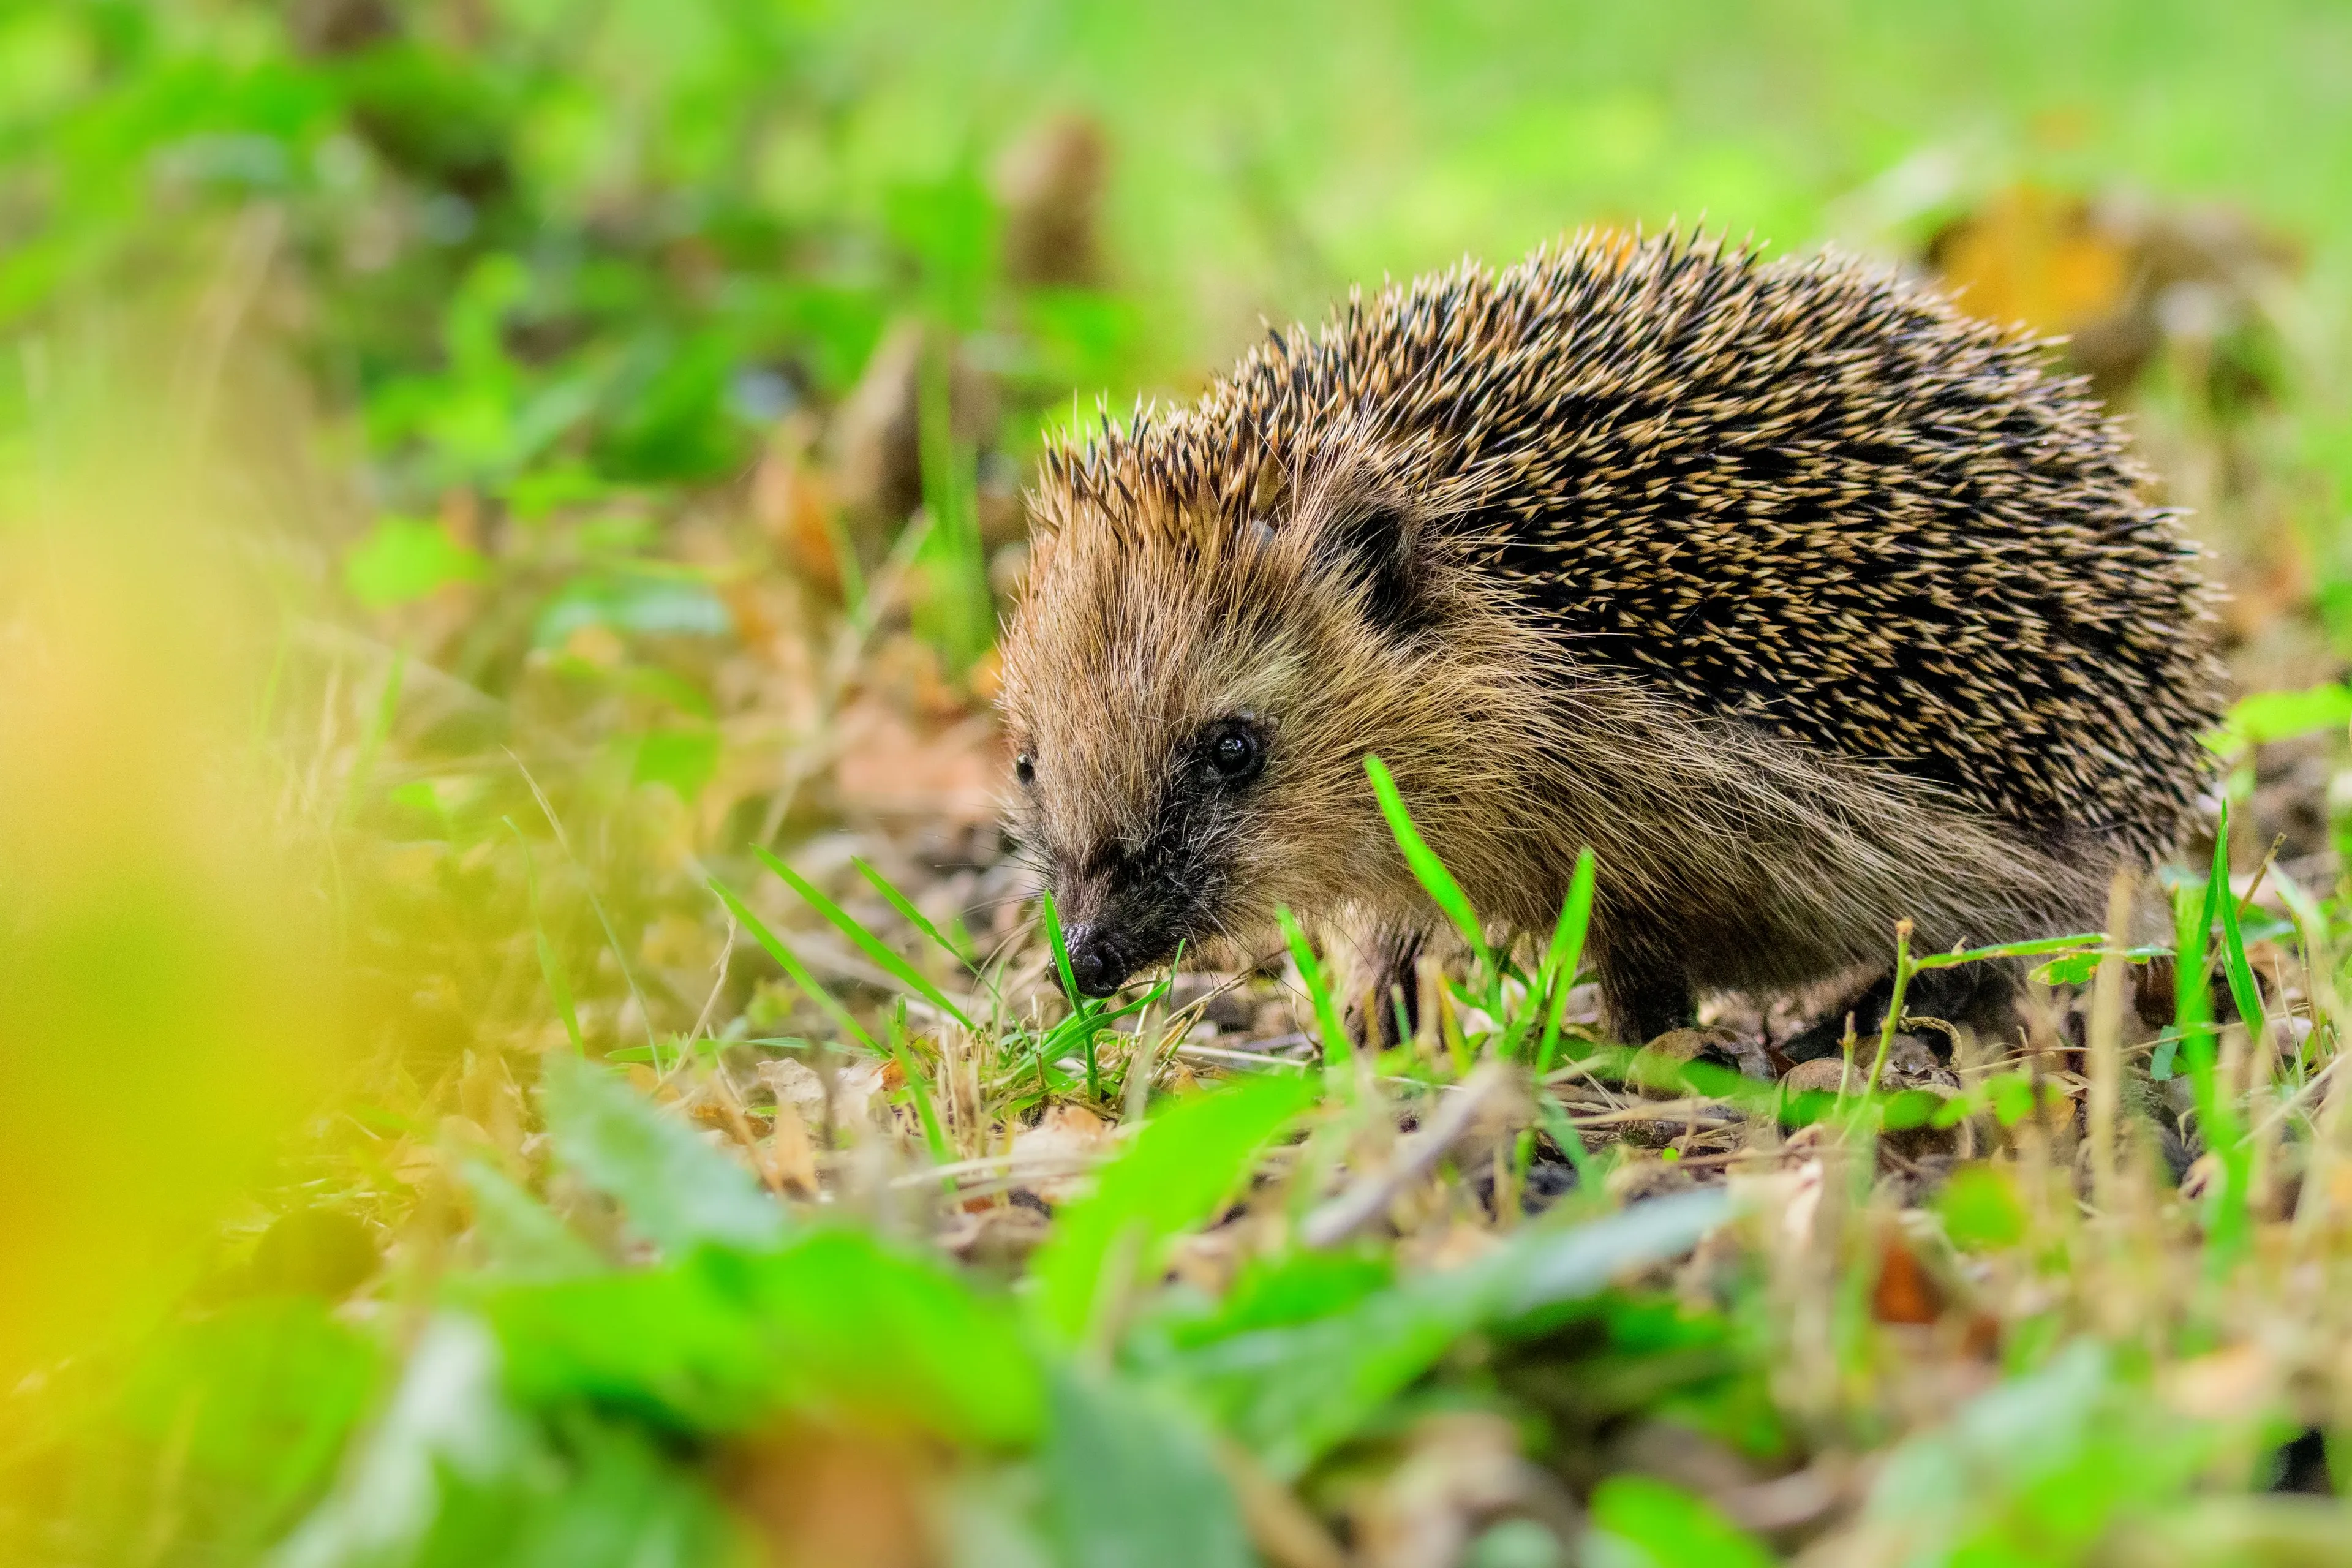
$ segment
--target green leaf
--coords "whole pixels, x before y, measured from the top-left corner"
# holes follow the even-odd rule
[[[2032,1078],[2024,1071],[1997,1075],[1987,1080],[1983,1086],[1996,1119],[2005,1127],[2015,1126],[2034,1110],[2034,1089]],[[2044,1085],[2044,1104],[2052,1102],[2056,1097],[2055,1086]]]
[[[782,859],[763,847],[755,847],[754,854],[792,888],[808,904],[829,921],[881,968],[969,1030],[972,1026],[970,1019],[935,984]]]
[[[1929,1125],[1948,1102],[1939,1094],[1926,1089],[1911,1089],[1898,1091],[1882,1102],[1882,1124],[1887,1131],[1901,1131]]]
[[[1861,1513],[1859,1539],[1871,1544],[1872,1561],[1964,1565],[2074,1563],[2089,1561],[2111,1525],[2172,1504],[2220,1455],[2253,1436],[2160,1406],[2122,1375],[2106,1348],[2085,1338],[2063,1346],[2035,1371],[1987,1390],[1898,1446],[1883,1459]]]
[[[1187,1098],[1150,1120],[1127,1151],[1101,1170],[1093,1194],[1066,1206],[1031,1269],[1038,1312],[1052,1331],[1071,1341],[1085,1333],[1110,1292],[1156,1278],[1167,1242],[1207,1218],[1245,1181],[1255,1152],[1313,1100],[1317,1088],[1308,1079],[1268,1077]],[[1122,1261],[1129,1279],[1107,1281],[1106,1268]]]
[[[171,1445],[186,1482],[235,1490],[241,1506],[227,1530],[255,1551],[286,1530],[328,1485],[342,1447],[378,1398],[385,1358],[372,1337],[331,1317],[327,1304],[314,1300],[281,1297],[233,1303],[207,1316],[168,1328],[142,1351],[125,1388],[122,1407],[131,1426],[151,1441]]]
[[[912,1423],[961,1443],[1000,1450],[1035,1443],[1045,1426],[1046,1396],[1042,1372],[1006,1300],[975,1289],[944,1262],[902,1252],[867,1233],[831,1227],[818,1230],[774,1258],[739,1260],[751,1291],[751,1311],[784,1345],[793,1375],[814,1390],[826,1408]]]
[[[488,564],[478,552],[457,543],[438,523],[428,520],[393,517],[383,520],[345,558],[344,584],[355,598],[373,610],[420,599],[450,584],[480,581],[488,575]]]
[[[1314,1321],[1345,1310],[1395,1283],[1395,1266],[1387,1252],[1369,1246],[1363,1250],[1295,1250],[1249,1261],[1241,1268],[1213,1320],[1188,1331],[1196,1339]],[[1178,1329],[1179,1340],[1188,1337],[1187,1329]]]
[[[488,1326],[469,1315],[445,1311],[429,1323],[414,1349],[388,1408],[359,1447],[335,1494],[283,1544],[274,1561],[284,1568],[336,1568],[344,1564],[393,1564],[425,1562],[425,1545],[441,1516],[446,1494],[459,1488],[488,1489],[504,1482],[544,1491],[558,1484],[560,1470],[536,1434],[506,1403],[499,1386],[499,1355]]]
[[[1643,1568],[1771,1568],[1780,1561],[1759,1542],[1732,1523],[1706,1500],[1664,1481],[1633,1473],[1607,1478],[1596,1490],[1591,1502],[1592,1529],[1608,1539],[1587,1545],[1587,1562]]]
[[[2024,1236],[2025,1210],[2007,1173],[2000,1167],[1979,1163],[1963,1165],[1954,1171],[1936,1203],[1947,1235],[1954,1246],[1967,1250],[1998,1248],[2013,1245]]]
[[[975,1291],[939,1261],[903,1254],[869,1233],[823,1226],[764,1254],[707,1247],[666,1268],[477,1291],[476,1307],[498,1331],[514,1397],[531,1409],[559,1411],[585,1400],[689,1436],[751,1431],[786,1411],[933,1433],[955,1442],[1007,1449],[1034,1441],[1043,1424],[1045,1394],[1039,1372],[1003,1300]]]
[[[1365,1426],[1465,1335],[1482,1325],[1539,1321],[1554,1308],[1597,1294],[1622,1272],[1684,1254],[1729,1213],[1728,1198],[1719,1188],[1664,1197],[1585,1225],[1528,1226],[1493,1253],[1451,1271],[1416,1277],[1318,1320],[1236,1333],[1171,1356],[1162,1373],[1255,1452],[1276,1479],[1291,1479]]]
[[[785,1213],[780,1205],[761,1190],[748,1171],[711,1147],[683,1120],[649,1101],[611,1071],[578,1058],[558,1055],[546,1058],[541,1099],[551,1142],[561,1161],[591,1187],[617,1201],[634,1228],[667,1252],[679,1252],[705,1241],[761,1247],[777,1243],[785,1231]]]
[[[724,637],[735,629],[730,613],[706,584],[690,578],[638,568],[630,572],[584,576],[569,583],[551,596],[533,623],[532,646],[542,648],[558,647],[574,632],[588,626],[604,626],[618,631],[652,636]]]
[[[1381,811],[1411,869],[1433,900],[1462,934],[1483,967],[1491,973],[1493,965],[1481,924],[1467,898],[1449,870],[1420,835],[1384,762],[1377,756],[1367,756],[1365,763]]]
[[[450,1312],[429,1324],[388,1412],[362,1444],[338,1492],[269,1560],[278,1568],[450,1568],[477,1563],[566,1564],[568,1568],[641,1568],[647,1564],[739,1563],[748,1560],[738,1531],[706,1482],[682,1459],[637,1432],[619,1424],[571,1417],[562,1423],[561,1444],[510,1405],[501,1386],[499,1348],[480,1321]]]
[[[605,1266],[596,1251],[534,1196],[482,1159],[469,1156],[459,1166],[460,1178],[474,1206],[474,1234],[484,1248],[488,1268],[498,1274],[528,1279],[561,1278],[597,1271]]]
[[[685,801],[693,802],[716,773],[720,757],[720,736],[715,728],[654,730],[637,739],[631,771],[632,783],[665,784]]]
[[[1249,1568],[1255,1563],[1231,1488],[1216,1466],[1208,1440],[1185,1414],[1144,1390],[1065,1364],[1051,1378],[1051,1420],[1040,1465],[1068,1568]]]
[[[2352,688],[2341,683],[2327,683],[2298,691],[2271,691],[2252,693],[2237,700],[2227,715],[2222,729],[2209,743],[2225,752],[2295,738],[2329,730],[2341,731],[2352,724]]]
[[[2104,956],[2096,950],[2063,955],[2037,967],[2032,973],[2032,978],[2045,984],[2079,986],[2091,982]]]
[[[1513,1316],[1523,1316],[1599,1293],[1622,1273],[1684,1254],[1732,1213],[1728,1193],[1715,1187],[1639,1203],[1619,1213],[1566,1228],[1538,1226],[1520,1232],[1489,1264],[1499,1283],[1501,1310]]]

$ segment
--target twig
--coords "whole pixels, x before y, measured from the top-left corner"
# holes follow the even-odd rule
[[[2286,835],[2283,833],[2275,837],[2273,842],[2249,884],[2246,893],[2239,898],[2240,904],[2251,906],[2273,866],[2276,857],[2286,841]]]
[[[933,1185],[944,1179],[961,1184],[963,1178],[974,1176],[1000,1179],[1080,1173],[1089,1170],[1110,1156],[1108,1151],[1100,1155],[1070,1153],[987,1156],[929,1165],[920,1170],[890,1178],[888,1185],[894,1188],[912,1188]]]
[[[2279,1104],[2248,1136],[2252,1137],[2266,1133],[2290,1114],[2332,1076],[2344,1058],[2340,1054],[2330,1058],[2326,1065],[2302,1085],[2294,1095]]]
[[[1570,1125],[1581,1128],[1643,1122],[1682,1123],[1712,1128],[1742,1123],[1746,1118],[1725,1111],[1719,1101],[1697,1099],[1682,1100],[1640,1104],[1598,1114],[1568,1118]]]
[[[1174,1048],[1175,1055],[1260,1070],[1279,1068],[1304,1071],[1311,1065],[1307,1062],[1266,1053],[1227,1049],[1181,1041]]]
[[[725,988],[735,942],[740,925],[730,909],[728,912],[728,930],[720,947],[713,985],[693,1026],[687,1037],[678,1059],[664,1076],[665,1081],[692,1059],[692,1048],[697,1042],[706,1037]]]
[[[1300,1227],[1300,1241],[1309,1248],[1326,1248],[1338,1244],[1386,1209],[1407,1188],[1426,1175],[1473,1127],[1481,1114],[1509,1081],[1508,1068],[1492,1062],[1479,1068],[1462,1086],[1464,1091],[1443,1101],[1436,1114],[1400,1144],[1395,1156],[1381,1170],[1362,1174],[1344,1193],[1313,1211]]]

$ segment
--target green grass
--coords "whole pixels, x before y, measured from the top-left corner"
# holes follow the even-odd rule
[[[2352,121],[2347,14],[2323,4],[1538,6],[658,4],[395,3],[390,37],[299,35],[369,6],[0,2],[0,1561],[121,1564],[754,1563],[821,1549],[866,1563],[1375,1564],[1382,1541],[1457,1537],[1469,1563],[2223,1564],[2334,1561],[2348,1522],[2334,1501],[2269,1495],[2283,1444],[2310,1428],[2347,1453],[2342,995],[2352,943],[2344,639],[2352,623]],[[1549,932],[1491,928],[1412,827],[1413,799],[1366,761],[1402,854],[1470,956],[1423,976],[1418,1026],[1388,1049],[1350,1039],[1348,953],[1289,917],[1267,973],[1077,998],[1057,921],[986,829],[992,621],[1022,564],[1016,489],[1042,434],[1139,396],[1182,396],[1261,331],[1384,275],[1517,252],[1577,223],[1706,222],[1792,251],[1832,238],[1916,262],[1937,229],[2020,187],[2237,205],[2299,253],[2218,337],[2168,337],[2126,401],[2143,446],[2237,588],[2234,708],[2210,844],[2161,875],[2169,942],[2086,935],[1936,955],[1886,933],[1898,985],[1956,963],[2032,967],[2023,1030],[1921,1075],[1898,1016],[1856,1043],[1843,1093],[1807,1093],[1597,1037],[1580,973],[1598,876],[1588,853]],[[1096,275],[1045,284],[1010,275],[1001,155],[1056,112],[1087,116],[1109,149]],[[925,332],[894,459],[919,510],[877,518],[855,458],[859,378],[901,322]],[[993,416],[969,424],[956,377],[985,382]]]

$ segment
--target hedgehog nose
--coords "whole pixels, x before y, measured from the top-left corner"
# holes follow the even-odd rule
[[[1120,944],[1098,926],[1084,925],[1073,928],[1065,934],[1074,984],[1082,995],[1097,998],[1111,995],[1126,979],[1133,966]]]

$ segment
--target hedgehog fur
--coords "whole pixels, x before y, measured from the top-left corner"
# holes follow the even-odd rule
[[[2021,332],[1968,318],[1936,294],[1846,258],[1772,261],[1707,241],[1590,233],[1496,274],[1472,265],[1349,301],[1321,331],[1276,333],[1190,407],[1047,451],[1034,494],[1036,562],[1004,646],[1003,707],[1023,779],[1014,826],[1057,895],[1083,986],[1101,993],[1183,947],[1257,951],[1278,905],[1347,923],[1393,969],[1434,920],[1380,816],[1362,759],[1384,758],[1422,830],[1487,919],[1524,931],[1549,928],[1581,847],[1601,868],[1591,940],[1607,1026],[1635,1040],[1686,1019],[1700,992],[1797,986],[1885,956],[1900,918],[1932,949],[2096,927],[2113,873],[2165,853],[2206,773],[2199,738],[2219,717],[2209,597],[2171,515],[2147,503],[2122,431]]]

